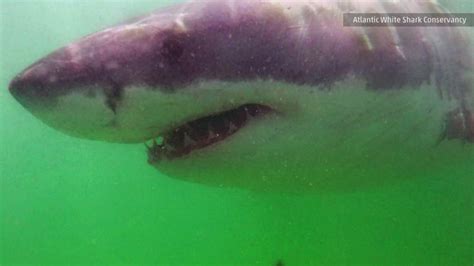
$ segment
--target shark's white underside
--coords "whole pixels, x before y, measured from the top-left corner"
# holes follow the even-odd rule
[[[436,89],[428,85],[414,88],[380,91],[367,90],[363,81],[349,78],[334,84],[331,88],[298,85],[272,81],[212,82],[200,82],[172,93],[157,89],[135,87],[126,89],[116,115],[104,104],[105,96],[98,94],[92,96],[85,93],[75,93],[60,97],[55,105],[36,112],[46,123],[69,134],[90,138],[134,142],[142,142],[158,137],[163,129],[176,127],[188,121],[210,114],[232,109],[247,103],[258,103],[273,107],[277,112],[253,121],[225,140],[173,160],[163,160],[154,164],[158,169],[171,177],[216,186],[234,186],[256,190],[283,190],[287,191],[352,189],[414,178],[442,168],[453,167],[453,162],[469,164],[474,157],[474,147],[457,140],[440,140],[444,125],[445,114],[457,106],[457,102],[440,98]],[[116,131],[121,133],[113,138]]]

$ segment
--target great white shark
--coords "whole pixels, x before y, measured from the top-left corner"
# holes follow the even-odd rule
[[[42,58],[15,77],[9,87],[10,92],[26,109],[49,126],[75,137],[119,143],[148,143],[148,161],[162,172],[174,178],[216,186],[228,186],[259,190],[311,190],[351,188],[408,179],[451,167],[474,165],[474,105],[472,47],[463,29],[458,27],[345,27],[342,22],[344,13],[448,13],[435,1],[426,1],[222,0],[210,0],[178,4],[84,37]]]

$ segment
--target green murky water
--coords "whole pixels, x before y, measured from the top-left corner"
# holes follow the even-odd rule
[[[335,265],[356,264],[379,265],[385,264],[422,265],[472,265],[474,261],[474,164],[455,164],[441,172],[393,185],[349,192],[302,195],[261,194],[233,189],[218,189],[169,179],[147,165],[143,145],[121,145],[75,139],[48,128],[21,107],[6,91],[9,80],[23,68],[52,50],[91,32],[172,2],[160,0],[129,3],[122,1],[0,1],[0,264],[130,264],[273,265],[280,259],[286,265]],[[450,5],[457,12],[473,12],[468,0]]]

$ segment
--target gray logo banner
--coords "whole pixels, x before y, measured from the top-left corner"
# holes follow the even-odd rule
[[[389,13],[385,14],[373,13],[343,13],[343,25],[346,26],[417,26],[424,26],[433,27],[444,26],[457,27],[459,26],[470,27],[474,26],[474,13],[453,13],[449,14],[431,13]]]

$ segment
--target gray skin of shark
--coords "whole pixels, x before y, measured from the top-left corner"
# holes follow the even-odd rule
[[[154,142],[148,151],[149,162],[168,175],[185,180],[219,186],[234,186],[259,190],[304,190],[308,188],[344,188],[381,182],[413,174],[416,167],[401,154],[411,154],[415,157],[434,156],[426,169],[434,168],[432,164],[442,164],[455,143],[465,143],[459,152],[460,160],[473,161],[474,125],[472,75],[472,48],[460,27],[342,27],[342,14],[346,12],[399,13],[417,12],[446,13],[438,4],[431,2],[402,1],[398,3],[345,1],[341,2],[311,1],[195,1],[163,9],[141,18],[87,36],[50,54],[29,67],[14,78],[9,87],[11,94],[27,109],[47,124],[72,136],[113,142],[138,143],[162,137],[161,143]],[[392,156],[380,156],[380,150],[393,150]],[[387,176],[374,180],[381,173]]]

